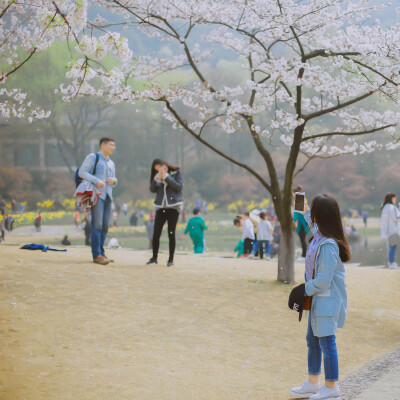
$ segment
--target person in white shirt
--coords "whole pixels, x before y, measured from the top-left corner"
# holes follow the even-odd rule
[[[383,205],[381,209],[381,237],[387,241],[388,250],[389,254],[388,267],[391,269],[396,269],[399,267],[395,261],[396,252],[397,248],[400,243],[400,237],[399,232],[400,224],[399,222],[400,218],[400,214],[399,209],[395,206],[396,202],[396,195],[393,193],[387,193],[384,200]]]
[[[273,239],[273,234],[274,230],[268,218],[268,214],[264,212],[260,212],[260,218],[261,220],[258,225],[258,229],[257,240],[249,257],[254,258],[257,251],[259,251],[260,259],[263,259],[263,255],[264,247],[265,245],[265,251],[267,260],[270,260],[270,244]]]
[[[109,241],[107,248],[119,248],[119,243],[116,237],[112,237]]]
[[[127,215],[128,209],[128,205],[125,201],[122,206],[122,208],[125,218]]]
[[[249,217],[249,212],[244,212],[241,216],[241,218],[243,222],[243,228],[242,233],[244,241],[244,255],[249,254],[252,252],[253,244],[255,237],[254,226]]]

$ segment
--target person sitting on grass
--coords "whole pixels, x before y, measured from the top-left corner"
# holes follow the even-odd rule
[[[62,245],[71,245],[71,243],[67,235],[66,234],[61,242]]]
[[[193,216],[188,222],[184,234],[190,233],[189,234],[192,240],[194,247],[194,254],[202,254],[204,251],[204,231],[209,229],[208,228],[205,223],[203,218],[201,216],[201,211],[199,207],[195,207],[193,211]]]

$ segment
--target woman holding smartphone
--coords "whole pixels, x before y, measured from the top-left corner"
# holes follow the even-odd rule
[[[157,194],[154,204],[156,209],[156,214],[154,223],[153,244],[153,256],[146,264],[157,264],[160,239],[165,222],[168,223],[169,251],[169,258],[167,264],[168,267],[173,266],[175,246],[175,232],[183,200],[182,196],[183,182],[182,174],[179,168],[161,159],[156,159],[152,162],[150,181],[150,191]]]
[[[344,234],[339,206],[335,199],[328,195],[324,194],[315,197],[311,203],[311,213],[306,202],[304,210],[305,218],[314,234],[306,254],[305,295],[312,297],[312,302],[306,339],[308,348],[308,380],[304,381],[302,385],[291,390],[291,396],[298,398],[309,398],[313,400],[340,400],[340,392],[337,382],[339,378],[339,368],[336,341],[336,330],[344,326],[347,309],[347,298],[345,282],[345,271],[343,263],[350,260],[350,250]],[[325,385],[318,384],[318,377],[321,372],[322,353],[324,357]]]

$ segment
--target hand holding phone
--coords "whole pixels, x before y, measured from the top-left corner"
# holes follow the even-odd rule
[[[305,193],[303,192],[296,192],[295,195],[295,203],[294,207],[295,211],[304,212],[305,210]]]

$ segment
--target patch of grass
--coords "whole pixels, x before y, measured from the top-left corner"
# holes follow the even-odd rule
[[[261,284],[266,284],[269,282],[265,280],[253,279],[252,280],[248,280],[248,282],[252,283]]]

